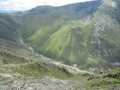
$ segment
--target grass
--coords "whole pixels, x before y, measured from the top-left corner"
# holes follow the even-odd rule
[[[114,60],[119,61],[119,54],[120,50],[119,49],[120,40],[119,24],[117,19],[115,18],[119,17],[119,13],[117,9],[114,9],[110,3],[112,3],[112,0],[105,0],[101,1],[100,0],[96,1],[88,2],[85,3],[75,4],[75,8],[74,6],[72,11],[69,7],[73,7],[68,5],[69,6],[57,7],[44,7],[43,9],[38,7],[36,12],[36,8],[31,10],[26,13],[21,15],[20,17],[24,19],[21,25],[21,32],[25,43],[29,46],[33,47],[35,51],[48,57],[61,61],[66,64],[72,65],[72,64],[76,63],[84,68],[88,68],[93,66],[100,67],[109,68],[106,65],[108,61],[112,62]],[[2,40],[0,40],[1,41],[0,45],[2,46],[2,45],[10,48],[11,50],[15,46],[16,46],[14,50],[15,51],[19,50],[20,53],[23,52],[26,54],[30,54],[29,51],[24,46],[17,42],[10,42]],[[7,32],[5,28],[6,24],[2,23],[0,25],[1,29],[0,30],[2,38],[7,37],[4,39],[9,39],[13,41],[15,41],[17,37],[10,33]],[[9,16],[4,14],[0,14],[1,18],[11,23],[10,27],[8,24],[9,29],[12,32],[16,29],[17,25]],[[97,29],[105,27],[103,31],[99,31],[97,32],[101,35],[98,37],[101,42],[100,47],[101,45],[101,49],[97,43],[92,44],[91,42],[91,38],[97,39],[96,35],[93,35],[94,31],[95,33]],[[110,57],[105,57],[105,49],[108,53]],[[96,29],[94,23],[97,21],[98,26],[97,24]],[[98,55],[99,51],[100,52],[100,56],[96,55],[96,51]],[[119,1],[117,0],[113,0],[115,1],[119,3]],[[112,55],[110,55],[110,49],[112,53]],[[20,48],[21,49],[16,49],[16,48]],[[117,25],[118,23],[118,27],[117,29]],[[1,43],[4,42],[5,44]],[[7,33],[8,37],[6,35]],[[111,2],[109,3],[106,2]]]
[[[0,38],[6,39],[12,41],[19,41],[19,33],[18,35],[19,31],[18,30],[19,24],[17,23],[11,18],[13,16],[9,17],[11,16],[6,14],[1,14],[0,12],[0,19],[1,17],[0,24]]]
[[[42,62],[30,62],[32,63],[27,63],[19,65],[11,66],[10,66],[12,73],[18,73],[26,77],[41,78],[47,76],[54,77],[60,79],[64,79],[62,80],[66,79],[70,79],[68,78],[72,77],[72,74],[68,72],[65,68],[60,67],[53,64]],[[6,67],[8,70],[9,66],[9,65],[4,67]]]
[[[9,63],[16,64],[28,62],[33,60],[32,59],[28,57],[27,53],[26,55],[24,55],[19,53],[15,53],[15,52],[4,49],[0,49],[0,57],[2,64],[11,64]]]
[[[106,86],[107,87],[113,85],[120,85],[120,81],[116,79],[112,78],[106,78],[99,80],[95,80],[95,79],[91,82],[95,82],[93,83],[92,84],[91,86],[94,87],[99,87]]]
[[[94,45],[91,44],[91,39],[93,31],[94,26],[93,24],[95,20],[99,20],[101,17],[105,15],[106,17],[110,15],[108,15],[103,13],[99,13],[100,10],[101,12],[101,2],[100,4],[99,0],[95,6],[90,6],[94,8],[89,8],[89,4],[86,8],[84,8],[85,11],[80,11],[83,12],[84,17],[84,19],[81,19],[83,18],[82,15],[81,15],[82,18],[79,17],[77,17],[73,14],[68,15],[67,13],[50,13],[50,15],[46,15],[46,17],[43,17],[43,14],[45,14],[48,12],[41,13],[43,12],[35,13],[28,13],[24,15],[23,16],[24,20],[21,26],[22,30],[22,34],[24,38],[25,43],[30,46],[32,46],[35,50],[36,51],[48,57],[53,58],[62,62],[70,65],[77,62],[78,66],[82,66],[84,65],[85,67],[90,66],[91,63],[94,63],[96,67],[98,65],[99,67],[100,60],[99,62],[100,58],[102,60],[102,64],[107,64],[103,62],[108,59],[104,58],[104,56],[98,57],[94,57],[94,51],[98,49],[97,44],[95,48]],[[86,23],[86,15],[84,15],[86,13],[88,14],[91,19],[91,22],[89,19]],[[111,34],[107,38],[108,41],[110,36],[110,40],[112,39]],[[92,10],[97,10],[98,7],[98,11],[92,13]],[[103,47],[109,46],[107,45],[105,46],[104,44],[106,44],[103,41]],[[88,13],[86,10],[87,7],[88,9]],[[113,23],[115,21],[111,19]],[[49,8],[48,11],[52,8]],[[92,5],[91,2],[90,5]],[[109,43],[107,43],[107,44],[111,44]],[[78,12],[77,10],[76,13]],[[92,14],[93,16],[90,15]],[[104,32],[107,33],[109,32]]]
[[[12,53],[4,52],[4,53],[0,53],[0,56],[4,56],[4,57],[6,56],[7,57],[6,60],[9,59],[13,60],[14,61],[10,64],[1,65],[0,68],[0,73],[3,73],[13,75],[17,73],[23,76],[24,76],[24,78],[30,77],[38,79],[42,79],[40,78],[47,76],[56,78],[64,80],[68,80],[80,82],[84,88],[85,87],[86,89],[90,88],[88,89],[93,89],[104,87],[104,88],[109,87],[112,85],[118,85],[119,87],[120,82],[118,78],[114,77],[109,77],[109,74],[117,74],[119,72],[119,68],[116,69],[111,71],[108,71],[104,73],[99,76],[95,75],[91,75],[87,73],[77,73],[79,72],[75,70],[67,67],[64,67],[60,65],[56,65],[49,62],[43,61],[37,62],[39,61],[25,62],[21,63],[21,57],[19,55],[15,55],[14,53],[14,58],[16,58],[16,62],[17,60],[18,62],[17,64],[13,64],[15,63],[13,58],[10,57],[13,57],[13,55],[10,54]],[[88,78],[91,78],[89,77],[93,77],[92,79],[88,80]],[[4,79],[6,80],[9,78],[5,78],[3,79],[4,82]],[[18,79],[23,77],[21,77],[19,75]],[[76,89],[80,87],[78,86],[76,86]],[[2,84],[6,84],[8,83],[4,83]],[[23,60],[25,61],[27,59]]]
[[[79,62],[84,61],[82,64],[86,63],[88,61],[86,60],[88,56],[87,45],[89,41],[88,39],[89,39],[91,35],[91,31],[93,27],[92,23],[89,23],[89,19],[87,23],[82,19],[80,17],[82,17],[82,15],[79,17],[79,20],[74,14],[60,13],[51,14],[47,16],[44,18],[42,13],[38,12],[40,13],[28,13],[25,15],[23,15],[24,20],[21,26],[22,30],[22,34],[24,38],[25,43],[28,45],[33,46],[34,49],[41,54],[42,54],[51,58],[53,58],[67,64],[71,64],[75,62]],[[84,7],[85,11],[82,11],[85,15],[86,11],[90,11],[93,9],[91,8],[88,10],[85,8]],[[37,46],[35,47],[34,48],[34,43]],[[89,5],[86,7],[89,8]],[[92,13],[88,13],[89,15]],[[44,15],[46,13],[45,11]],[[87,15],[83,16],[85,17]],[[91,2],[90,4],[92,4]]]
[[[109,86],[113,85],[119,86],[120,85],[120,81],[118,77],[117,78],[117,74],[119,76],[118,72],[119,74],[119,68],[118,68],[110,71],[108,71],[102,74],[98,77],[94,78],[87,82],[89,83],[87,83],[90,87],[94,88],[103,87],[111,87]],[[112,74],[115,74],[114,77],[111,77]]]
[[[120,71],[120,68],[117,68],[115,69],[105,73],[106,74],[110,74],[115,73]]]

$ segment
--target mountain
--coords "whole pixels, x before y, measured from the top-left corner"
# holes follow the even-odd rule
[[[15,41],[19,41],[19,36],[20,34],[18,33],[20,32],[19,28],[20,30],[19,25],[21,21],[22,20],[18,20],[20,19],[13,16],[11,16],[4,14],[0,14],[0,28],[1,26],[0,32],[1,30],[0,34],[0,38],[3,38],[9,40]]]
[[[31,52],[28,47],[27,48],[23,41],[21,35],[21,30],[20,26],[22,22],[22,18],[20,17],[15,16],[11,15],[5,14],[0,13],[0,50],[4,50],[3,49],[12,51],[18,53],[30,55],[31,53]]]
[[[23,51],[29,53],[31,51],[25,46],[31,47],[38,53],[66,64],[71,65],[76,64],[79,68],[83,68],[83,69],[92,67],[104,68],[108,69],[109,68],[114,68],[117,66],[116,63],[119,63],[120,55],[119,56],[120,50],[120,35],[119,37],[120,32],[119,27],[120,29],[120,13],[119,8],[120,10],[119,4],[120,4],[119,0],[95,0],[97,1],[93,1],[77,3],[56,7],[50,6],[37,6],[37,7],[22,13],[4,14],[0,14],[0,32],[1,46],[4,47],[4,46],[13,49],[15,46],[16,48],[14,51],[18,48],[19,51]]]
[[[8,14],[18,12],[24,12],[26,10],[0,10],[0,13],[7,13]]]
[[[36,58],[30,58],[32,57],[25,56],[6,50],[0,48],[0,88],[5,90],[10,89],[22,89],[24,90],[32,88],[32,89],[37,90],[50,90],[55,89],[60,90],[58,89],[69,90],[85,90],[89,89],[92,90],[97,89],[104,90],[108,90],[112,89],[113,90],[120,89],[120,68],[117,68],[113,70],[108,71],[104,70],[93,69],[84,71],[77,68],[60,63],[51,61],[47,59],[42,60],[41,58],[37,58],[37,60],[34,59]]]
[[[76,90],[119,90],[120,88],[120,43],[120,0],[97,0],[95,1],[91,1],[87,2],[77,3],[57,7],[49,6],[39,6],[30,10],[23,12],[19,12],[7,14],[0,13],[0,89],[7,90],[12,90],[16,89],[25,90]]]
[[[111,66],[111,63],[119,62],[120,57],[119,56],[120,49],[119,43],[120,45],[120,29],[119,31],[120,26],[119,1],[117,0],[97,0],[95,1],[85,2],[72,4],[58,7],[46,6],[39,6],[28,11],[27,12],[27,13],[22,16],[23,20],[21,27],[21,30],[24,41],[26,44],[32,47],[40,54],[42,54],[51,58],[61,61],[66,64],[76,64],[79,66],[88,67],[86,68],[93,67],[97,67],[101,68],[102,67],[107,68]]]

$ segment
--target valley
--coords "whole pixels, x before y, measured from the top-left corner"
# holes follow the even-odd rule
[[[75,3],[56,7],[47,5],[43,6],[38,6],[32,9],[23,12],[5,13],[0,13],[0,90],[119,90],[120,88],[120,27],[120,0],[97,0],[85,2]]]
[[[0,89],[5,89],[5,90],[9,89],[10,90],[14,89],[25,90],[31,90],[29,89],[36,90],[51,90],[55,89],[60,90],[84,90],[88,89],[93,90],[93,89],[104,90],[102,89],[106,90],[111,88],[112,89],[118,89],[120,88],[119,83],[120,85],[120,69],[118,68],[117,68],[114,70],[109,71],[101,70],[103,71],[99,70],[95,69],[96,70],[89,70],[83,71],[85,70],[80,70],[77,68],[60,63],[59,62],[51,61],[48,59],[44,60],[40,58],[36,60],[32,58],[25,58],[24,56],[9,52],[7,50],[5,51],[0,53],[0,63],[1,61],[0,70]]]

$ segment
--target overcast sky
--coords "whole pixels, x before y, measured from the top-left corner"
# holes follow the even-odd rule
[[[0,0],[0,10],[27,10],[35,7],[39,5],[46,5],[59,6],[72,3],[82,2],[87,1],[92,1],[90,0]]]

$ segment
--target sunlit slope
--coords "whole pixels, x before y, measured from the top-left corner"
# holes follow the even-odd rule
[[[26,44],[27,44],[31,46],[38,52],[52,58],[62,61],[67,64],[70,64],[75,63],[80,66],[87,67],[97,66],[98,67],[107,67],[109,66],[111,62],[118,62],[119,60],[119,41],[120,37],[119,34],[120,34],[118,17],[119,17],[117,2],[115,2],[110,0],[104,1],[106,0],[99,0],[95,1],[88,2],[73,4],[59,7],[43,6],[39,6],[29,11],[24,15],[22,16],[23,18],[23,22],[21,27],[22,29],[22,35]]]

